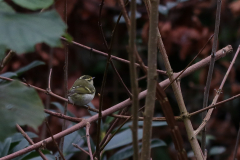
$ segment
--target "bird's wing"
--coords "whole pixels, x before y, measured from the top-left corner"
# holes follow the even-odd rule
[[[93,94],[95,92],[95,88],[90,84],[86,81],[84,79],[81,83],[80,85],[79,82],[79,81],[74,83],[73,87],[69,90],[69,95],[78,94]]]

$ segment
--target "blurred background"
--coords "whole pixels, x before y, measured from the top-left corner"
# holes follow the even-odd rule
[[[216,11],[216,0],[179,0],[175,1],[167,0],[162,0],[159,5],[159,27],[170,62],[174,72],[181,71],[193,58],[197,54],[207,41],[214,31]],[[52,68],[52,91],[60,96],[64,96],[64,63],[65,57],[63,48],[51,48],[44,44],[40,44],[36,45],[36,52],[14,56],[12,60],[4,69],[2,73],[9,71],[15,71],[22,67],[27,65],[36,60],[44,61],[46,65],[39,66],[23,74],[21,78],[26,79],[27,83],[43,88],[47,88],[49,69]],[[236,99],[223,105],[215,110],[207,126],[207,148],[209,152],[209,159],[232,159],[238,129],[240,120],[240,100]],[[99,9],[100,0],[69,0],[67,8],[68,32],[76,42],[107,53],[98,27]],[[96,89],[96,93],[100,92],[101,85],[106,62],[106,58],[88,50],[69,44],[69,57],[68,88],[70,88],[76,79],[85,74],[95,77],[94,82]],[[232,45],[235,54],[240,41],[240,0],[231,1],[229,0],[222,0],[221,21],[220,26],[218,50],[228,45]],[[192,112],[202,108],[203,98],[203,92],[206,81],[208,66],[182,79],[181,82],[182,92],[188,111]],[[137,48],[145,64],[147,65],[147,50],[149,21],[144,2],[137,0]],[[104,93],[104,109],[106,109],[128,98],[129,98],[126,92],[119,82],[117,77],[110,66]],[[120,8],[116,0],[105,0],[102,12],[102,18],[101,20],[104,34],[108,43],[110,43],[112,31],[115,25],[120,12]],[[168,145],[162,149],[154,148],[152,154],[153,159],[176,159],[176,152],[173,145],[168,127],[153,127],[153,138],[160,138]],[[117,56],[124,59],[128,59],[127,44],[128,46],[128,34],[125,22],[121,17],[113,42],[112,55]],[[240,57],[237,59],[220,96],[219,101],[223,100],[239,93],[240,91]],[[211,103],[215,93],[214,89],[218,89],[225,73],[234,55],[233,53],[216,62],[211,87],[209,98],[209,103]],[[126,85],[130,90],[130,83],[129,68],[128,64],[113,60],[118,71]],[[54,117],[49,117],[49,121],[51,129],[54,134],[61,131],[62,120]],[[192,155],[191,148],[187,138],[185,128],[182,122],[178,122],[182,136],[184,140],[184,146],[190,158]],[[179,110],[171,86],[166,91],[175,115],[179,115]],[[69,104],[67,109],[77,117],[85,117],[90,115],[86,109],[77,108]],[[53,97],[49,97],[40,91],[39,94],[44,104],[49,104],[49,102],[58,102],[63,105],[63,102]],[[147,84],[142,71],[138,69],[139,85],[139,91],[145,90]],[[64,9],[64,0],[56,0],[54,7],[63,19]],[[202,53],[194,62],[197,62],[211,54],[212,40],[206,47]],[[201,114],[191,117],[195,130],[201,122]],[[164,116],[160,104],[156,102],[155,112],[154,116],[159,117]],[[90,132],[94,142],[96,138],[96,124],[92,124]],[[165,70],[160,53],[158,53],[158,69]],[[93,106],[99,108],[99,97],[97,93],[92,102]],[[35,140],[50,136],[42,131],[42,126],[40,126],[39,131],[40,138]],[[50,150],[57,151],[52,143],[46,147]],[[159,74],[159,83],[168,77]],[[108,157],[114,154],[114,150],[107,152]],[[140,107],[144,105],[144,100],[140,100]],[[25,11],[19,7],[14,7],[20,11]],[[81,157],[83,153],[78,153],[77,157]],[[240,148],[237,155],[240,159]],[[108,126],[106,119],[102,121]],[[49,108],[54,108],[54,105],[50,105]],[[129,10],[129,4],[126,9]],[[30,127],[28,130],[33,131]]]

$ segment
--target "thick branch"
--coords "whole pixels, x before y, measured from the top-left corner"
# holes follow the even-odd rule
[[[156,70],[157,66],[157,37],[156,33],[158,28],[158,8],[159,0],[151,0],[151,4],[153,7],[151,8],[150,17],[149,37],[148,48],[148,68],[149,66],[147,77],[147,86],[148,92],[147,92],[144,115],[143,135],[142,142],[142,147],[141,160],[149,160],[151,155],[150,142],[152,134],[152,119],[154,111],[155,104],[155,100],[157,79],[157,74]]]

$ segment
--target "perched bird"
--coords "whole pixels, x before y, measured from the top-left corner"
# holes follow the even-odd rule
[[[95,88],[93,84],[93,79],[95,78],[88,75],[83,75],[75,81],[73,85],[70,89],[68,95],[68,100],[72,103],[77,105],[82,106],[86,105],[91,102],[95,95]]]

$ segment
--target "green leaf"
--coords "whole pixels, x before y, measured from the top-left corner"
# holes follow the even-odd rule
[[[151,152],[152,153],[151,156],[152,154],[152,159],[155,160],[170,160],[173,158],[170,158],[167,147],[156,147],[158,148],[153,148]]]
[[[226,148],[223,146],[215,146],[211,148],[209,152],[209,155],[217,155],[221,154],[226,151]]]
[[[152,138],[150,147],[153,148],[160,147],[167,146],[165,142],[159,139],[153,139]]]
[[[19,76],[23,74],[23,73],[31,69],[40,65],[45,65],[45,63],[41,61],[37,61],[39,60],[35,61],[31,63],[26,66],[23,67],[16,71],[14,72]]]
[[[157,121],[153,121],[152,123],[152,127],[158,127],[163,126],[167,126],[167,123],[165,122]],[[128,122],[127,123],[123,125],[121,129],[123,130],[128,128],[130,128],[128,127],[132,125],[132,121]],[[138,121],[138,126],[143,126],[143,121]],[[118,127],[115,129],[116,130]]]
[[[61,112],[62,113],[64,113],[64,106],[63,106],[58,102],[52,102],[51,104],[58,108]],[[75,117],[75,115],[68,110],[67,111],[67,115],[73,117]]]
[[[4,139],[15,132],[15,125],[16,123],[20,125],[28,125],[34,128],[35,130],[40,125],[45,117],[45,114],[43,110],[44,108],[42,102],[37,93],[33,88],[30,88],[25,86],[18,81],[13,81],[11,82],[0,85],[0,100],[1,98],[0,105],[0,126],[1,126],[0,130],[4,130],[4,132],[0,132],[0,141]]]
[[[0,12],[9,12],[13,13],[16,11],[14,9],[5,2],[2,0],[0,0]]]
[[[69,153],[78,151],[79,150],[75,148],[72,144],[73,143],[77,143],[80,147],[84,144],[84,140],[83,139],[79,134],[78,132],[74,132],[70,134],[66,136],[65,135],[64,141],[64,145],[63,150],[64,154],[68,154]]]
[[[33,152],[30,152],[30,154],[26,155],[23,157],[21,157],[21,160],[31,160],[29,159],[33,160],[31,159],[37,159],[41,158],[41,160],[43,159],[40,157],[38,152],[34,151],[31,151]],[[47,154],[50,158],[48,160],[52,159],[50,160],[52,160],[53,157],[55,160],[54,156],[53,156],[51,151],[47,150],[41,150],[42,152],[46,157]]]
[[[11,49],[17,53],[21,53],[34,51],[34,46],[35,44],[44,42],[52,47],[57,47],[61,46],[60,36],[65,33],[66,26],[59,15],[55,10],[51,10],[53,11],[48,11],[40,13],[29,14],[15,13],[6,13],[4,12],[0,14],[0,46],[5,46],[9,49]]]
[[[106,152],[106,150],[110,150],[116,148],[132,143],[132,131],[129,129],[125,130],[124,131],[117,134],[116,134],[106,146],[104,149]],[[143,131],[142,129],[138,129],[138,140],[142,139],[142,135]]]
[[[21,141],[21,140],[25,139],[21,133],[15,133],[12,137],[11,135],[12,141],[12,143]],[[38,137],[35,133],[29,132],[25,132],[29,137],[29,138],[33,139],[31,138],[37,138]]]
[[[169,10],[174,7],[178,5],[178,2],[168,2],[167,1],[166,6],[168,9]]]
[[[168,14],[168,8],[166,6],[160,5],[158,6],[158,10],[161,14],[166,15]]]
[[[9,150],[12,140],[11,138],[7,138],[4,142],[3,145],[3,149],[1,153],[0,152],[0,157],[3,157],[7,155],[9,151]]]
[[[23,149],[29,145],[29,143],[26,139],[22,139],[19,144],[16,145],[12,150],[13,153],[22,149]]]
[[[121,149],[118,151],[111,157],[110,158],[109,160],[120,160],[128,158],[132,156],[133,154],[133,146],[131,145],[126,147],[122,149]],[[166,143],[159,139],[154,139],[152,140],[151,141],[151,146],[149,147],[154,148],[159,147],[166,146]],[[143,147],[142,146],[142,143],[139,143],[139,148]]]
[[[209,144],[211,140],[215,140],[216,139],[213,135],[207,134],[206,137],[206,145],[208,145]],[[197,138],[200,142],[202,138],[202,136],[201,135],[197,135]]]
[[[52,155],[48,154],[44,156],[49,160],[55,160],[55,157]],[[31,159],[28,160],[42,160],[42,157],[39,156]]]
[[[6,46],[2,45],[0,45],[0,59],[1,61],[4,57],[6,49],[7,49]]]
[[[11,151],[11,153],[13,153],[25,148],[25,147],[29,146],[29,143],[26,139],[22,139]],[[13,159],[11,160],[21,160],[25,157],[32,153],[33,152],[35,152],[33,151],[31,152],[29,152],[20,156]]]
[[[63,36],[63,37],[67,39],[68,42],[72,42],[73,41],[73,37],[69,34],[66,32],[65,32]]]
[[[54,0],[12,0],[14,3],[24,8],[26,8],[32,10],[36,10],[40,9],[47,8],[53,4]]]
[[[86,133],[84,129],[85,128],[83,128],[79,129],[79,130],[72,133],[66,136],[65,136],[64,140],[63,153],[65,155],[65,159],[70,159],[76,152],[80,152],[80,150],[76,148],[71,144],[74,143],[83,148],[84,148],[83,145],[84,144],[86,139],[85,137],[85,133]],[[59,155],[58,151],[55,155],[56,156],[58,157]],[[85,148],[86,150],[88,149],[86,148]]]
[[[6,72],[0,75],[0,76],[13,79],[18,77],[18,75],[16,73],[12,72]],[[0,79],[0,82],[6,81],[7,80]]]

